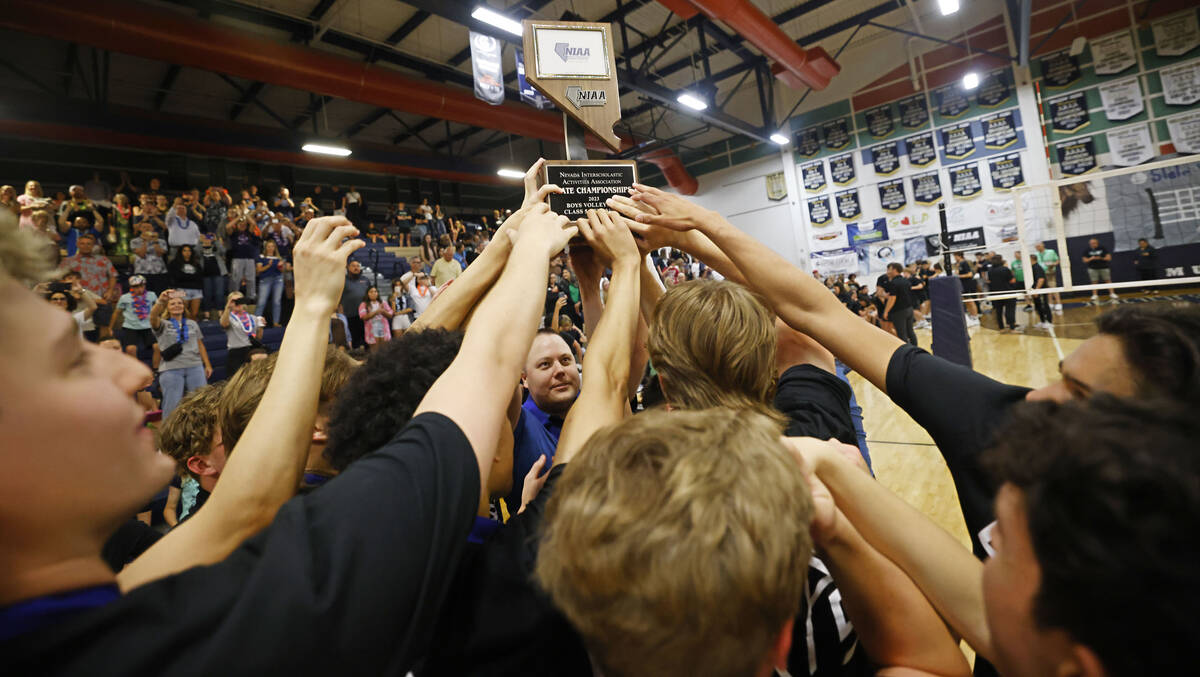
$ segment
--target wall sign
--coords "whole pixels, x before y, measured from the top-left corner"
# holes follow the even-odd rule
[[[1009,110],[982,117],[980,121],[984,137],[984,147],[989,150],[1002,150],[1015,144],[1018,139],[1015,119],[1013,110]]]
[[[1164,68],[1159,71],[1163,89],[1164,101],[1167,105],[1182,106],[1187,106],[1200,101],[1200,59]]]
[[[886,224],[886,219],[881,218],[857,223],[851,223],[847,224],[847,232],[851,244],[855,245],[888,240],[888,232]]]
[[[872,161],[876,174],[881,175],[889,175],[894,173],[899,169],[900,165],[898,143],[895,141],[874,145],[870,150],[872,154]]]
[[[1154,148],[1148,127],[1144,123],[1108,131],[1106,135],[1109,148],[1111,162],[1119,166],[1134,166],[1149,161],[1154,155]]]
[[[1082,77],[1077,57],[1071,56],[1068,51],[1062,51],[1043,58],[1040,60],[1044,81],[1049,88],[1065,88],[1077,82]]]
[[[1104,84],[1098,88],[1105,114],[1108,120],[1117,121],[1126,120],[1139,114],[1144,110],[1145,106],[1137,76],[1120,81]]]
[[[901,125],[906,129],[919,129],[925,126],[929,119],[925,94],[917,94],[899,100],[897,103],[899,110]]]
[[[856,177],[856,171],[853,157],[855,153],[844,153],[844,154],[833,156],[829,158],[831,180],[838,185],[846,185],[855,181]]]
[[[1200,153],[1200,111],[1195,111],[1167,118],[1167,123],[1171,140],[1177,151],[1191,154]]]
[[[869,133],[873,138],[880,139],[888,137],[894,130],[894,124],[891,104],[889,103],[864,111],[864,117]]]
[[[962,122],[940,129],[942,147],[946,157],[952,160],[960,160],[971,156],[977,151],[972,133],[970,122]]]
[[[942,189],[938,170],[912,175],[910,179],[914,201],[919,204],[928,206],[936,203],[942,199]]]
[[[951,231],[948,233],[949,237],[948,249],[953,251],[972,248],[985,247],[985,242],[984,227],[974,227],[956,231]]]
[[[970,104],[964,92],[958,84],[952,84],[935,90],[933,95],[938,109],[938,113],[942,118],[951,119],[959,117],[970,108]]]
[[[816,155],[820,152],[821,146],[818,129],[816,126],[803,129],[798,133],[796,142],[797,152],[803,156],[808,157],[812,157]]]
[[[824,163],[820,160],[801,165],[802,182],[806,192],[818,192],[826,186],[826,179],[824,169]]]
[[[843,117],[830,121],[826,122],[822,125],[825,148],[832,150],[840,150],[846,147],[850,144],[850,138],[848,118]]]
[[[904,142],[909,161],[912,166],[919,167],[926,167],[937,158],[937,153],[932,132],[926,132],[906,138]]]
[[[899,178],[885,181],[878,184],[878,189],[881,206],[885,211],[892,212],[897,212],[904,208],[907,204],[907,200],[904,189],[904,180]]]
[[[1053,99],[1048,102],[1053,131],[1070,133],[1086,127],[1090,122],[1086,93],[1081,91]]]
[[[817,225],[823,225],[829,222],[832,217],[828,196],[820,196],[807,199],[808,210],[811,222]]]
[[[1159,19],[1151,24],[1157,55],[1162,56],[1176,56],[1185,54],[1200,44],[1200,24],[1198,24],[1196,12],[1194,8],[1181,13]]]
[[[559,109],[595,135],[614,151],[620,151],[622,141],[613,131],[613,126],[621,117],[621,111],[610,25],[605,23],[540,21],[528,19],[522,22],[524,54],[533,61],[526,63],[526,81],[553,102]]]
[[[534,88],[528,82],[525,75],[524,57],[523,50],[515,49],[516,59],[518,88],[521,100],[531,105],[540,110],[552,107],[553,105],[550,100],[541,94]]]
[[[1005,191],[1024,184],[1025,182],[1019,153],[1010,153],[994,157],[989,159],[989,171],[992,185],[995,190]]]
[[[834,197],[839,218],[846,220],[857,218],[861,213],[861,205],[857,188],[840,191],[834,193]]]
[[[1118,33],[1100,38],[1090,39],[1089,44],[1092,56],[1094,72],[1098,75],[1112,75],[1120,73],[1135,65],[1136,58],[1132,35],[1128,29]]]
[[[982,188],[977,161],[948,168],[952,194],[959,198],[970,198],[979,194]]]
[[[1061,173],[1070,176],[1083,174],[1096,169],[1097,165],[1093,138],[1090,136],[1059,142],[1055,147]]]
[[[1012,91],[1008,70],[992,72],[984,76],[978,89],[976,97],[981,106],[991,108],[999,106],[1010,98]]]

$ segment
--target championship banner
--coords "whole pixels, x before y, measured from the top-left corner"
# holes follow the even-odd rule
[[[889,103],[865,111],[864,116],[869,134],[876,139],[881,139],[890,136],[894,130],[894,125],[891,104]]]
[[[894,141],[876,145],[871,147],[872,161],[876,174],[881,175],[889,175],[894,173],[900,168],[899,152],[898,143]]]
[[[1002,150],[1016,144],[1018,139],[1016,127],[1015,115],[1013,110],[1006,111],[982,117],[980,121],[984,137],[984,147],[989,150]]]
[[[822,127],[825,147],[831,150],[841,150],[849,145],[851,140],[850,138],[848,118],[843,117],[824,123]]]
[[[1157,56],[1176,56],[1185,54],[1200,44],[1200,27],[1195,8],[1157,20],[1151,24]]]
[[[958,83],[940,88],[934,91],[933,96],[938,109],[939,116],[946,119],[953,119],[959,117],[969,109],[970,105],[968,100]]]
[[[540,93],[527,82],[525,75],[525,67],[523,50],[519,49],[515,50],[516,58],[518,88],[521,100],[539,109],[539,110],[549,108],[553,106],[552,102]]]
[[[803,157],[813,157],[820,152],[821,146],[818,130],[816,126],[803,129],[797,134],[797,150]]]
[[[953,251],[965,249],[982,247],[986,244],[984,231],[983,227],[974,227],[961,230],[948,232],[949,237],[948,248]]]
[[[913,175],[910,178],[914,202],[926,206],[932,205],[941,200],[943,194],[938,171],[935,170]]]
[[[1165,103],[1169,105],[1182,106],[1188,106],[1200,101],[1200,59],[1164,68],[1159,71]]]
[[[948,168],[952,194],[959,198],[971,198],[981,193],[982,187],[977,161]]]
[[[1171,140],[1178,152],[1191,154],[1200,153],[1200,110],[1166,118]]]
[[[1120,81],[1101,85],[1098,89],[1105,112],[1106,118],[1111,121],[1120,121],[1129,119],[1143,112],[1145,105],[1137,76]]]
[[[917,94],[901,99],[897,102],[901,124],[906,129],[920,129],[926,125],[929,118],[925,94]]]
[[[863,244],[888,240],[888,231],[886,225],[886,219],[881,218],[868,221],[864,221],[860,223],[851,223],[847,224],[847,231],[849,240],[851,245],[856,246]]]
[[[832,215],[828,196],[820,196],[809,198],[807,202],[810,219],[812,223],[819,226],[827,223],[832,219]]]
[[[892,212],[896,212],[902,210],[907,204],[907,200],[904,189],[904,180],[899,178],[881,182],[878,185],[878,189],[881,206],[885,211]]]
[[[1072,56],[1065,50],[1040,59],[1044,83],[1051,88],[1065,88],[1077,82],[1082,77],[1077,57]]]
[[[989,171],[992,185],[995,190],[1006,191],[1018,186],[1024,185],[1025,181],[1019,153],[1010,153],[1004,155],[996,156],[989,159]]]
[[[1090,136],[1060,142],[1055,145],[1060,171],[1063,175],[1072,176],[1083,174],[1096,169],[1097,163],[1093,138]]]
[[[1155,151],[1148,126],[1144,124],[1140,124],[1110,131],[1106,133],[1111,163],[1120,166],[1135,166],[1148,161],[1155,155]]]
[[[830,276],[854,274],[858,272],[859,266],[858,254],[854,249],[843,250],[810,254],[810,261],[814,270],[818,271],[821,275],[826,277]]]
[[[967,158],[975,154],[976,147],[971,128],[971,122],[963,122],[940,129],[941,142],[945,156],[952,160],[959,160]]]
[[[1090,125],[1087,97],[1085,92],[1080,91],[1050,100],[1048,103],[1052,127],[1055,132],[1071,133]]]
[[[917,167],[925,167],[934,161],[937,157],[937,153],[932,132],[926,132],[906,138],[904,142],[910,165]]]
[[[772,201],[779,201],[787,197],[787,187],[785,174],[782,170],[765,176],[768,199]]]
[[[854,161],[854,152],[829,157],[830,171],[830,175],[833,182],[838,185],[846,185],[852,183],[856,180],[856,171]]]
[[[807,193],[818,192],[826,186],[826,179],[824,169],[824,163],[820,160],[807,163],[801,165],[802,183]]]
[[[1004,70],[985,75],[982,79],[976,95],[978,103],[983,107],[992,108],[999,106],[1010,98],[1012,91],[1010,84],[1008,71]]]
[[[502,57],[502,42],[489,35],[470,31],[469,37],[474,84],[475,96],[491,105],[500,105],[504,103],[505,93]]]
[[[1126,30],[1119,33],[1089,40],[1089,44],[1092,56],[1094,72],[1098,75],[1114,75],[1122,72],[1136,64],[1136,56],[1131,32]]]
[[[834,197],[839,218],[843,220],[848,220],[857,218],[861,213],[861,205],[857,189],[852,188],[847,190],[835,192]]]

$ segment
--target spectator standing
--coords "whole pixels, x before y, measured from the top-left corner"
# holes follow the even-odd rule
[[[361,195],[357,190],[355,186],[351,185],[347,191],[342,195],[341,204],[347,218],[353,223],[357,224],[362,220],[363,214],[363,203]]]
[[[463,267],[455,258],[455,246],[452,244],[442,248],[441,257],[433,264],[431,274],[434,285],[439,288],[458,277],[462,272]]]
[[[992,260],[988,275],[990,291],[998,293],[1008,293],[1016,290],[1016,278],[1012,271],[1006,264],[1002,256],[997,255]],[[1016,303],[1015,297],[993,301],[997,324],[1000,331],[1007,333],[1019,329],[1015,321]]]
[[[1049,294],[1033,294],[1033,303],[1039,318],[1037,328],[1048,329],[1052,328],[1052,313],[1050,303],[1048,298]],[[1034,290],[1046,288],[1047,282],[1047,276],[1044,269],[1039,262],[1038,254],[1030,254],[1032,285]]]
[[[97,215],[90,219],[80,215],[75,217],[70,226],[64,229],[61,227],[62,219],[60,219],[60,231],[62,234],[63,245],[67,252],[68,256],[74,256],[77,250],[77,240],[81,234],[87,233],[93,236],[97,243],[102,243],[102,232],[93,226],[96,221]]]
[[[1135,268],[1140,280],[1153,280],[1157,279],[1158,262],[1158,253],[1156,249],[1150,245],[1147,239],[1143,238],[1139,238],[1138,243],[1138,249],[1134,250],[1135,262]],[[1158,290],[1155,286],[1144,289],[1147,293],[1156,294]]]
[[[278,194],[274,201],[274,210],[276,214],[289,220],[295,218],[295,210],[296,206],[290,197],[290,192],[288,188],[281,186]]]
[[[232,214],[226,226],[229,237],[232,260],[230,274],[230,291],[240,291],[243,284],[245,285],[245,295],[250,303],[254,303],[257,291],[256,284],[256,270],[255,263],[261,250],[261,240],[257,227],[252,225],[247,217],[240,214]]]
[[[893,324],[897,335],[900,339],[914,346],[919,345],[914,330],[914,305],[911,285],[902,273],[904,268],[898,263],[893,262],[888,264],[886,275],[886,282],[882,285],[888,296],[885,302],[884,317]]]
[[[424,266],[431,266],[437,258],[437,245],[434,241],[432,233],[426,233],[422,239],[421,246],[421,251],[420,258]]]
[[[116,300],[119,289],[116,278],[116,269],[107,257],[96,251],[97,243],[95,236],[86,232],[78,238],[78,252],[64,261],[64,267],[79,274],[81,286],[98,297],[97,303],[102,307],[95,314],[95,322],[106,327],[111,317],[111,308],[109,304]],[[95,341],[102,337],[93,330],[94,336],[88,336],[89,340]]]
[[[47,210],[50,206],[50,200],[44,196],[41,184],[36,181],[28,181],[25,186],[25,192],[17,198],[20,209],[19,226],[24,229],[35,229],[32,213],[36,210]]]
[[[432,302],[436,291],[432,284],[429,276],[415,263],[419,260],[414,259],[414,266],[400,278],[408,290],[408,299],[413,310],[412,319],[415,322]]]
[[[362,273],[361,263],[356,260],[351,260],[347,265],[341,301],[341,306],[345,315],[350,332],[351,348],[366,346],[363,322],[357,312],[359,304],[365,296],[371,283]]]
[[[151,311],[158,301],[157,293],[147,289],[147,281],[143,276],[134,274],[128,279],[129,291],[119,298],[109,326],[110,332],[119,325],[120,329],[115,332],[123,351],[135,359],[148,360],[155,347],[155,338],[150,325],[149,319]]]
[[[180,246],[178,253],[168,266],[172,286],[179,292],[183,293],[187,308],[187,316],[193,320],[198,320],[203,294],[204,276],[202,264],[192,245],[186,244]]]
[[[271,311],[271,322],[274,327],[282,326],[282,296],[284,287],[282,274],[287,264],[285,259],[280,256],[275,240],[267,237],[263,242],[261,255],[256,259],[256,271],[258,282],[258,294],[259,314],[265,316],[268,306]]]
[[[1047,248],[1043,242],[1035,243],[1035,248],[1039,262],[1045,271],[1047,279],[1047,287],[1058,286],[1059,282],[1058,274],[1060,263],[1059,256],[1055,250]],[[1061,296],[1056,292],[1047,295],[1054,314],[1062,314]]]
[[[135,230],[140,230],[140,234],[128,243],[134,260],[133,267],[133,272],[146,280],[149,288],[157,294],[166,289],[168,285],[168,271],[165,260],[168,249],[167,243],[162,240],[149,220],[142,220],[134,226]]]
[[[978,287],[973,266],[961,251],[953,253],[954,261],[954,273],[960,280],[964,296],[965,295],[978,293]],[[977,302],[973,300],[965,300],[964,304],[967,311],[967,326],[979,326]]]
[[[201,223],[204,232],[218,234],[226,220],[228,211],[232,205],[232,201],[226,189],[214,186],[208,186],[203,201],[203,205],[205,210],[203,219]]]
[[[199,325],[186,317],[183,293],[173,290],[166,290],[158,299],[150,315],[151,328],[156,336],[162,360],[158,366],[159,380],[163,395],[162,408],[164,419],[168,418],[185,394],[206,385],[212,369],[203,341]]]
[[[0,188],[0,230],[15,230],[19,228],[21,206],[17,198],[16,192],[14,187],[10,185],[5,185]]]
[[[364,324],[364,339],[370,350],[374,350],[391,339],[391,320],[393,312],[389,304],[381,299],[378,288],[372,284],[367,290],[362,300],[358,306],[358,315]]]
[[[207,312],[216,313],[220,311],[222,307],[221,301],[226,297],[226,280],[227,270],[225,260],[225,248],[223,238],[206,231],[201,238],[200,254],[203,277],[203,287],[204,297],[202,305],[203,310]]]
[[[404,202],[399,202],[392,216],[389,236],[394,237],[396,242],[402,246],[411,246],[412,242],[412,232],[413,220],[412,216],[408,211]]]
[[[256,318],[245,310],[243,295],[235,291],[229,295],[219,318],[219,323],[225,331],[227,340],[227,357],[225,369],[226,379],[230,378],[248,361],[249,353],[262,338],[262,328],[258,323]]]
[[[169,255],[173,260],[182,245],[198,246],[200,239],[200,229],[198,224],[189,217],[188,208],[179,197],[175,202],[168,214],[166,220],[167,224]]]
[[[387,300],[392,310],[392,338],[399,338],[411,325],[414,318],[414,309],[408,295],[406,286],[403,278],[397,278],[392,281],[392,293]]]
[[[127,195],[138,195],[140,191],[138,187],[134,185],[127,171],[121,170],[119,174],[120,181],[115,190],[116,193],[124,193]]]
[[[1097,238],[1090,238],[1088,248],[1084,253],[1082,261],[1087,265],[1090,283],[1094,285],[1112,282],[1111,273],[1111,254],[1107,248],[1103,246]],[[1099,305],[1098,294],[1093,289],[1090,299],[1090,303]],[[1116,302],[1118,297],[1114,289],[1109,288],[1110,301]]]
[[[86,198],[94,203],[106,203],[111,202],[113,195],[113,190],[111,184],[101,179],[100,175],[98,171],[94,171],[90,180],[86,181],[83,187]]]

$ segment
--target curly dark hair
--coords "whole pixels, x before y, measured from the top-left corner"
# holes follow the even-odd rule
[[[463,332],[429,329],[423,331],[407,332],[370,353],[363,368],[357,370],[339,393],[331,413],[325,457],[334,469],[342,471],[354,461],[382,447],[398,434],[409,421],[426,393],[456,357],[462,344]]]
[[[1119,399],[1105,394],[1081,401],[1024,403],[1014,408],[1013,417],[982,460],[998,482],[1014,485],[1023,494],[1031,541],[1042,574],[1032,609],[1038,627],[1061,629],[1096,653],[1111,676],[1178,674],[1186,650],[1200,643],[1200,490],[1200,454],[1195,453],[1200,424],[1194,407],[1174,400]]]
[[[1099,332],[1120,339],[1126,361],[1136,372],[1137,391],[1139,395],[1172,398],[1200,405],[1200,308],[1193,306],[1182,308],[1157,308],[1126,306],[1102,315],[1097,321]]]

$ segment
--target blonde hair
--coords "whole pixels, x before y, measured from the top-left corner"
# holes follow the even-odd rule
[[[50,278],[55,270],[52,249],[43,235],[25,230],[0,229],[0,282],[7,278],[24,285],[33,285]]]
[[[773,315],[754,293],[729,281],[694,280],[671,287],[659,300],[650,323],[647,344],[652,365],[662,380],[664,394],[673,407],[694,409],[716,407],[753,410],[770,418],[782,429],[787,419],[771,405],[775,394],[777,338]]]
[[[597,432],[563,474],[549,503],[536,569],[537,580],[581,634],[588,649],[607,677],[676,674],[746,676],[759,669],[787,622],[800,610],[812,546],[809,530],[813,510],[810,492],[797,464],[780,441],[778,430],[768,418],[752,413],[721,408],[688,412],[651,411]]]
[[[224,383],[203,386],[188,394],[163,422],[156,433],[158,448],[176,461],[180,476],[196,476],[187,466],[187,460],[193,456],[207,456],[211,451],[217,418],[217,411]]]

